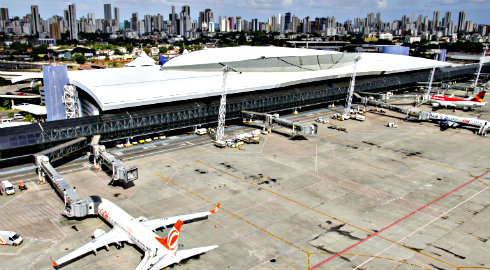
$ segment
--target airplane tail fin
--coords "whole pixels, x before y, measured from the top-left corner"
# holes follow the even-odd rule
[[[180,231],[183,223],[183,221],[179,219],[175,224],[169,233],[167,237],[163,239],[158,237],[155,237],[157,241],[161,243],[164,247],[176,255],[177,251],[178,244],[178,240],[180,235]]]
[[[215,214],[219,209],[220,207],[220,203],[218,203],[215,209],[211,210],[210,212],[211,214]]]
[[[482,102],[484,97],[486,93],[486,91],[481,91],[481,92],[476,95],[476,96],[471,99],[471,101]]]

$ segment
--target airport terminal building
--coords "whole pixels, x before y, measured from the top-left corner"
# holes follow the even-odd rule
[[[220,97],[223,91],[223,67],[230,67],[225,84],[227,92],[227,120],[241,119],[241,111],[275,112],[316,105],[333,103],[343,105],[347,92],[355,58],[361,56],[356,69],[356,91],[379,92],[409,88],[428,80],[430,69],[437,67],[436,80],[454,80],[472,76],[478,65],[456,65],[444,62],[400,55],[376,53],[343,53],[305,49],[269,47],[230,47],[202,50],[182,55],[171,60],[161,67],[155,65],[83,71],[66,71],[66,67],[44,67],[44,73],[21,77],[14,80],[43,79],[48,113],[48,122],[10,128],[0,129],[0,160],[35,153],[73,139],[100,134],[101,142],[167,132],[173,130],[217,122]]]

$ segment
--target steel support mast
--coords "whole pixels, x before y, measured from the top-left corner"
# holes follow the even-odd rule
[[[352,104],[352,100],[355,87],[356,68],[357,66],[358,61],[361,59],[360,55],[358,54],[354,61],[353,72],[351,79],[351,80],[348,93],[346,105],[344,112],[344,115],[348,116],[350,113],[351,108]]]
[[[222,95],[220,101],[218,124],[216,135],[216,142],[219,143],[224,143],[224,130],[226,115],[226,94],[227,96],[226,82],[228,73],[231,69],[230,67],[225,65],[223,68],[222,87]]]
[[[479,78],[483,64],[485,55],[486,53],[486,49],[488,48],[484,48],[482,55],[480,59],[479,67],[476,78],[473,84],[472,85],[473,89],[474,88],[477,86]]]
[[[429,81],[428,89],[427,90],[423,98],[423,101],[428,101],[430,98],[430,94],[432,89],[432,85],[434,78],[436,67],[436,63],[434,63],[434,65],[430,74]],[[438,54],[436,54],[434,60],[437,60]]]

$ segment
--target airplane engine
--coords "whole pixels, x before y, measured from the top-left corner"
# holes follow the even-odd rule
[[[107,232],[102,229],[96,229],[93,233],[93,237],[96,238],[97,238],[105,234]]]
[[[438,103],[432,103],[432,105],[431,103],[432,107],[439,107],[440,104]]]

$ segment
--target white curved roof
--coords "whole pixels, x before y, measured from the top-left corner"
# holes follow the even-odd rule
[[[243,46],[239,47],[234,47],[214,48],[195,51],[172,58],[165,65],[166,67],[179,66],[214,63],[221,62],[230,62],[247,60],[252,59],[258,59],[262,57],[276,57],[299,56],[319,55],[338,54],[340,52],[330,51],[325,51],[297,48],[262,46]]]
[[[178,67],[221,62],[232,62],[272,57],[322,55],[339,53],[335,52],[306,49],[270,47],[233,47],[229,48],[210,49],[194,52],[174,58],[165,64],[165,70],[160,70],[160,66],[74,71],[69,71],[68,76],[71,83],[84,90],[92,96],[103,111],[117,109],[213,96],[221,95],[222,72],[191,70],[171,70]],[[226,84],[229,93],[236,93],[276,88],[303,83],[351,76],[353,65],[346,63],[342,65],[335,65],[326,69],[310,71],[282,72],[229,72]],[[356,70],[358,76],[395,73],[414,70],[431,69],[434,65],[439,67],[450,66],[449,63],[420,58],[390,54],[368,53],[360,53],[361,57]],[[353,59],[351,54],[348,58]]]
[[[124,66],[128,67],[132,67],[151,66],[155,66],[155,60],[147,55],[144,51],[143,51],[138,58],[137,58]]]

